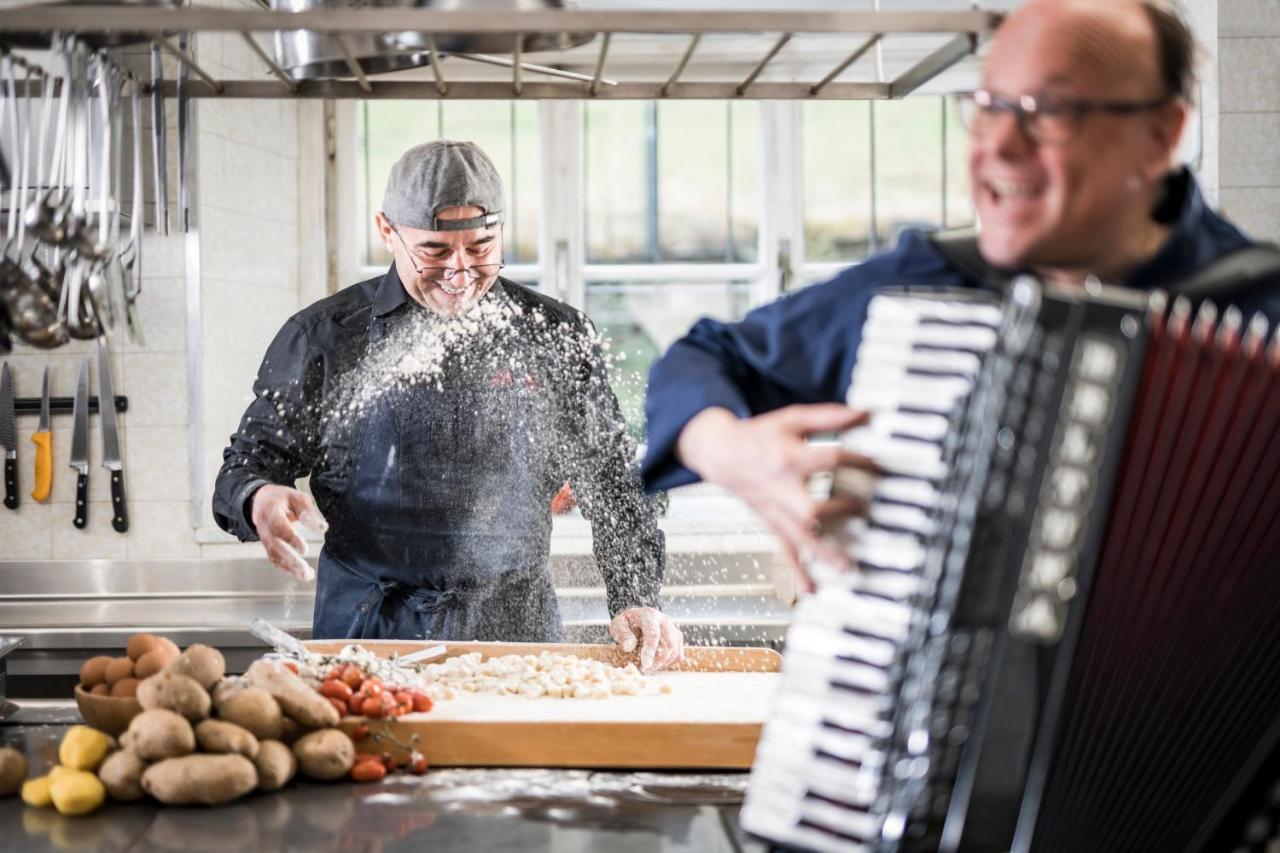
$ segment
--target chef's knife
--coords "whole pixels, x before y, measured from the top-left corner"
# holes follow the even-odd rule
[[[128,528],[122,458],[120,452],[118,431],[109,360],[109,353],[103,338],[98,339],[99,414],[101,419],[103,448],[102,466],[110,472],[111,492],[113,513],[112,526],[117,532],[124,533]]]
[[[19,504],[17,486],[17,453],[15,415],[12,374],[7,361],[0,372],[0,445],[4,445],[4,469],[5,491],[4,505],[10,509],[16,510]]]
[[[76,504],[74,526],[83,530],[87,524],[88,492],[88,380],[89,362],[87,358],[82,361],[78,376],[73,407],[73,428],[72,443],[69,462],[71,467],[77,471]]]
[[[36,446],[35,465],[35,485],[31,494],[33,499],[39,502],[48,500],[51,490],[52,468],[52,440],[50,411],[49,366],[44,369],[39,425],[31,439]]]

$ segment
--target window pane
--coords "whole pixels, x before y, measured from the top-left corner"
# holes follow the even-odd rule
[[[861,259],[869,252],[871,228],[871,180],[869,103],[837,102],[808,102],[803,105],[804,229],[807,259],[813,261],[842,261]]]
[[[507,198],[507,215],[504,230],[504,259],[511,264],[537,261],[537,218],[540,201],[539,170],[539,139],[536,103],[475,101],[442,102],[402,101],[372,101],[361,104],[361,139],[365,157],[366,208],[370,225],[366,263],[373,265],[387,265],[391,258],[372,226],[372,213],[378,209],[389,170],[397,158],[410,147],[438,138],[473,141],[491,157],[503,180]]]
[[[945,226],[950,228],[973,225],[974,215],[968,177],[968,134],[960,120],[958,105],[954,98],[945,98],[944,102],[946,106],[946,185],[947,197]]]
[[[878,247],[892,247],[903,228],[915,226],[936,227],[942,225],[942,119],[938,97],[918,97],[895,101],[872,102],[876,151],[876,238]]]
[[[584,107],[587,259],[591,262],[752,262],[757,258],[758,214],[758,105],[750,103],[676,101],[667,103],[591,103]]]
[[[644,433],[643,401],[648,374],[653,361],[700,318],[706,316],[724,320],[739,320],[749,309],[751,286],[749,282],[707,283],[662,282],[657,284],[597,281],[588,283],[586,290],[586,312],[609,343],[611,359],[610,379],[623,411],[629,432],[639,439]]]

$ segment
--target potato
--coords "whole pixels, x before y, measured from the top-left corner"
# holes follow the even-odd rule
[[[51,779],[49,786],[52,802],[59,813],[65,815],[82,815],[90,813],[100,807],[105,798],[105,788],[100,780],[91,772],[84,770],[79,770]]]
[[[82,664],[79,674],[80,682],[87,690],[97,685],[106,683],[105,670],[113,659],[107,656],[96,656],[87,660]]]
[[[116,658],[109,661],[104,670],[104,677],[107,684],[112,685],[125,678],[132,677],[134,673],[134,668],[133,661],[126,657]]]
[[[96,685],[89,691],[92,695],[107,696],[111,696],[111,687],[104,682]]]
[[[122,750],[110,754],[99,768],[98,775],[110,797],[115,800],[128,801],[140,799],[144,794],[140,784],[142,775],[146,768],[146,763],[133,752]]]
[[[249,688],[247,681],[243,676],[224,676],[209,692],[216,708],[236,694]]]
[[[137,699],[143,708],[149,710],[160,708],[171,710],[176,712],[193,722],[208,718],[211,706],[211,700],[207,692],[196,680],[184,675],[166,670],[140,683],[137,690]]]
[[[273,697],[264,690],[257,688],[245,688],[228,695],[223,691],[215,689],[215,708],[218,717],[242,727],[259,739],[280,739],[282,732],[282,713],[279,705]]]
[[[153,634],[145,633],[134,634],[128,641],[126,648],[126,655],[136,663],[143,656],[159,646],[159,638]]]
[[[147,768],[142,777],[142,789],[164,804],[201,804],[214,805],[228,802],[252,791],[259,781],[253,762],[243,756],[230,754],[218,755],[197,754],[163,760]]]
[[[145,679],[161,671],[178,657],[178,653],[163,646],[157,646],[141,656],[135,663],[135,676],[140,679]]]
[[[225,658],[217,649],[201,644],[193,644],[165,667],[164,672],[171,672],[191,677],[206,690],[210,689],[225,675]]]
[[[291,749],[279,740],[265,740],[260,742],[258,753],[254,761],[259,780],[258,785],[259,789],[265,791],[275,791],[285,786],[295,775],[297,768],[297,760]]]
[[[193,729],[185,717],[173,711],[165,709],[144,710],[132,720],[122,740],[123,746],[148,762],[190,754],[195,751],[196,743]]]
[[[286,744],[291,746],[306,732],[298,722],[290,717],[285,717],[282,719],[280,740]]]
[[[78,771],[94,771],[99,767],[112,747],[112,742],[104,733],[84,725],[75,725],[70,728],[64,736],[59,747],[58,757],[61,765]]]
[[[46,807],[52,805],[50,789],[50,780],[47,775],[26,780],[23,784],[21,790],[21,798],[25,804],[36,807]]]
[[[327,781],[344,777],[355,763],[355,747],[349,736],[339,729],[333,728],[326,728],[306,734],[293,745],[293,752],[303,775],[316,780]]]
[[[339,722],[340,716],[332,704],[289,669],[272,661],[258,660],[251,665],[246,675],[249,684],[267,691],[277,700],[285,714],[294,719],[305,728],[315,729],[335,726]]]
[[[118,698],[129,698],[136,697],[137,690],[140,683],[138,678],[129,677],[118,681],[110,687],[109,695]]]
[[[246,729],[231,722],[220,720],[204,720],[195,727],[196,740],[202,752],[219,754],[226,753],[243,755],[251,760],[255,758],[259,749],[258,739]]]
[[[21,788],[28,771],[28,764],[24,754],[16,749],[9,747],[2,747],[0,751],[0,797],[6,797],[18,792]]]

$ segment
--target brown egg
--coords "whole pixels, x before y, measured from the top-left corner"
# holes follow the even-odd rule
[[[96,656],[85,661],[80,670],[79,675],[81,684],[88,688],[105,683],[105,670],[112,659],[107,656]]]
[[[104,675],[107,685],[113,685],[122,679],[132,677],[134,673],[134,662],[127,657],[123,657],[113,659],[107,664]]]
[[[181,651],[177,644],[167,637],[161,636],[156,636],[157,644],[161,647],[172,653],[172,656],[175,657],[179,655]]]
[[[131,637],[127,644],[126,653],[129,658],[134,661],[139,660],[142,656],[156,647],[160,639],[153,634],[145,633],[139,633]]]
[[[134,697],[136,693],[139,682],[138,678],[128,677],[122,679],[110,687],[110,695],[117,698]]]
[[[179,654],[176,649],[172,650],[162,645],[158,645],[138,659],[135,664],[134,673],[138,679],[145,679],[157,673],[175,659]]]
[[[89,692],[94,695],[105,696],[110,696],[110,688],[106,683],[101,683],[94,686]]]

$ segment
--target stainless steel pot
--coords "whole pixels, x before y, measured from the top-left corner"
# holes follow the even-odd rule
[[[521,12],[576,8],[576,0],[414,0],[407,5],[435,10],[458,10],[491,12],[496,15],[508,15]],[[487,33],[435,33],[434,37],[437,50],[443,53],[510,54],[514,52],[514,40],[510,35]],[[542,33],[526,34],[521,41],[521,50],[526,53],[567,49],[588,43],[594,38],[594,33]],[[427,49],[427,33],[406,31],[390,35],[389,42],[402,49]]]
[[[110,47],[146,43],[152,38],[148,35],[143,33],[111,32],[85,32],[76,36],[83,42],[92,48]],[[47,5],[56,5],[142,7],[179,6],[179,0],[48,0]],[[11,47],[34,48],[46,48],[50,46],[52,34],[47,32],[17,32],[6,34],[5,43]]]
[[[339,41],[330,34],[302,31],[279,31],[274,34],[274,50],[277,62],[295,78],[308,80],[346,78],[353,76]],[[346,43],[364,73],[370,75],[419,67],[429,63],[428,53],[421,51],[406,51],[389,44],[386,35],[374,33],[354,33],[346,36]],[[413,0],[271,0],[271,9],[279,11],[305,11],[321,9],[342,9],[386,7],[408,7],[414,5]]]

